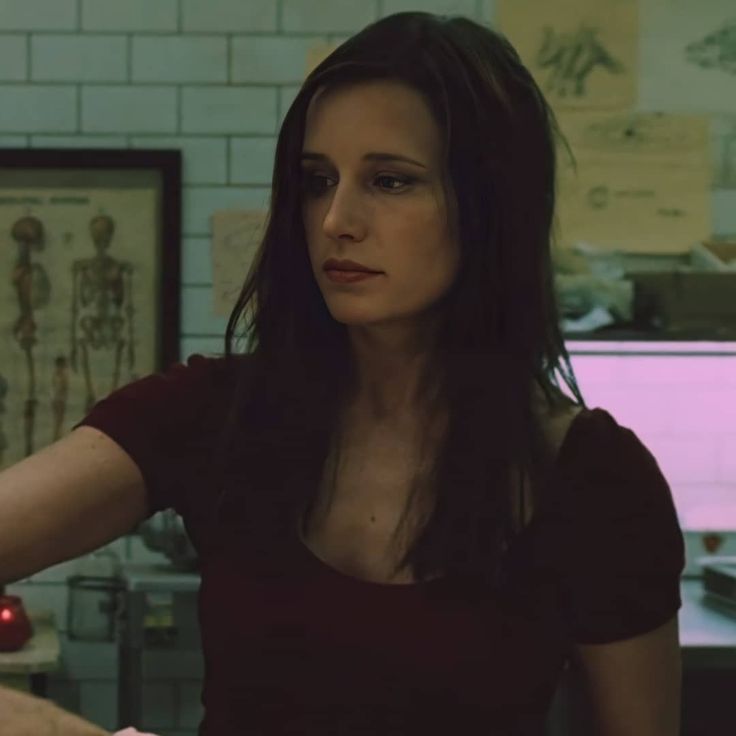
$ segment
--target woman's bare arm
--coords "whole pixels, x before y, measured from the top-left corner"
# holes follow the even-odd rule
[[[147,515],[147,497],[143,478],[137,465],[117,443],[97,429],[81,426],[63,438],[0,472],[0,585],[17,581],[56,564],[88,553],[133,530]]]
[[[109,736],[110,732],[60,708],[50,701],[22,692],[0,686],[0,733],[10,736]]]

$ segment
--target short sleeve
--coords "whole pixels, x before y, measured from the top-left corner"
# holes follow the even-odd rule
[[[197,433],[201,430],[203,414],[212,401],[218,382],[218,369],[225,359],[192,354],[185,363],[176,363],[164,372],[152,374],[132,382],[116,390],[93,406],[91,410],[73,429],[84,425],[97,428],[120,445],[138,466],[144,479],[149,503],[149,517],[162,509],[172,508],[182,515],[185,501],[184,488],[192,463],[197,462],[190,450]]]
[[[566,455],[555,500],[556,531],[549,538],[549,559],[553,560],[560,585],[563,612],[572,641],[578,643],[607,643],[632,637],[653,630],[674,616],[681,606],[680,577],[685,567],[685,545],[669,486],[652,454],[630,429],[620,426],[606,410],[593,409],[578,429],[575,447]]]

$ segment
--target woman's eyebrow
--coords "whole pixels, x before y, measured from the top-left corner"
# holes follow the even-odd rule
[[[401,161],[415,165],[426,169],[427,166],[411,158],[397,154],[384,152],[368,152],[362,158],[363,161]],[[329,157],[322,153],[307,151],[302,151],[301,156],[301,160],[313,160],[330,162]]]

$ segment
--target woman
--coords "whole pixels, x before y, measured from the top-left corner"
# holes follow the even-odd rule
[[[55,516],[29,520],[0,574],[12,580],[109,542],[161,508],[180,512],[201,561],[199,610],[205,666],[203,735],[290,733],[541,733],[565,662],[575,660],[584,672],[597,728],[609,734],[674,734],[679,714],[679,653],[676,628],[684,545],[668,486],[647,448],[604,410],[584,407],[558,327],[551,263],[557,135],[553,114],[514,50],[501,35],[468,19],[413,12],[385,17],[346,41],[310,73],[287,113],[278,138],[268,227],[226,329],[226,358],[199,357],[126,386],[99,403],[68,437],[0,476],[0,492],[17,526],[26,505],[43,502]],[[237,323],[250,308],[246,353],[231,350]],[[556,382],[554,370],[562,372],[578,403],[564,396]],[[3,488],[28,483],[20,501]],[[334,274],[340,268],[369,270],[368,276]],[[25,545],[54,535],[54,545]]]

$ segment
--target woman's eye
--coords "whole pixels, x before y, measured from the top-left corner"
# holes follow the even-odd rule
[[[320,194],[324,191],[325,185],[318,182],[325,181],[329,178],[327,177],[309,173],[304,173],[304,181],[305,187],[312,193]],[[414,180],[409,177],[397,177],[389,175],[380,175],[375,177],[374,181],[384,181],[397,182],[402,185],[407,186],[411,184]],[[390,186],[379,187],[387,191],[399,191],[404,187]]]

